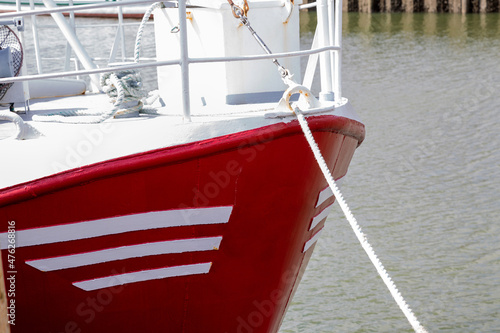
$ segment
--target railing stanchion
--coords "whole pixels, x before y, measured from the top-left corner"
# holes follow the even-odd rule
[[[32,30],[34,44],[35,56],[38,74],[42,74],[43,73],[42,66],[42,62],[40,54],[40,50],[38,34],[38,26],[36,14],[31,16]],[[34,0],[30,0],[29,3],[31,11],[35,9]]]
[[[118,6],[118,32],[116,33],[120,34],[120,35],[121,45],[120,43],[122,55],[121,60],[123,62],[125,62],[126,53],[125,44],[125,35],[123,23],[123,11],[122,6]]]
[[[182,93],[183,110],[184,120],[189,122],[191,121],[190,112],[190,103],[189,80],[189,60],[187,38],[186,5],[185,0],[179,0],[178,5],[179,20],[180,46],[180,58]]]
[[[320,100],[333,101],[332,79],[331,75],[332,71],[331,54],[330,52],[325,52],[320,54],[320,75],[321,85]],[[325,47],[330,45],[330,28],[327,7],[328,5],[327,0],[317,0],[317,16],[319,39],[320,47]]]
[[[340,49],[334,52],[333,51],[334,73],[332,73],[335,99],[339,101],[342,97],[342,81],[341,83],[342,76],[341,70],[342,50],[341,46],[342,40],[342,0],[330,0],[330,5],[332,9],[334,17],[333,16],[334,21],[333,42],[331,45],[338,47]]]
[[[65,71],[69,71],[70,69],[70,65],[72,50],[71,46],[68,41],[66,44],[66,53],[64,69]],[[76,36],[75,21],[75,16],[73,11],[69,11],[69,24]],[[74,5],[73,0],[69,0],[68,5],[73,6]]]

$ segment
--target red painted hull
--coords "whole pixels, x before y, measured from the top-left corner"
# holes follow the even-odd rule
[[[15,221],[16,238],[15,263],[15,296],[8,298],[15,301],[15,325],[10,326],[13,332],[274,332],[278,330],[289,302],[311,255],[315,242],[307,242],[323,228],[324,218],[310,226],[315,217],[333,203],[334,197],[319,198],[326,184],[298,124],[294,121],[198,142],[125,157],[73,170],[0,191],[0,232],[7,236],[7,221]],[[364,125],[352,120],[334,116],[309,117],[310,127],[336,179],[344,176],[354,151],[364,137]],[[106,256],[111,249],[146,247],[156,243],[210,238],[221,241],[217,246],[203,250],[175,251],[78,265],[71,259],[68,267],[47,269],[41,266],[57,257],[97,253],[95,260]],[[180,212],[185,214],[185,221],[168,220],[172,224],[143,228],[151,214],[165,214],[165,219]],[[170,273],[174,267],[177,274],[133,282],[129,276],[152,272]],[[225,221],[206,222],[202,215],[214,209],[229,215]],[[2,250],[5,278],[10,278],[8,248]],[[129,229],[110,231],[113,224],[126,218]],[[103,276],[122,281],[105,287],[97,285]],[[201,222],[191,223],[191,214],[201,213]],[[104,234],[83,235],[102,229]],[[184,268],[195,268],[191,273],[182,272]],[[90,226],[79,233],[78,226]],[[6,279],[7,291],[11,281]]]

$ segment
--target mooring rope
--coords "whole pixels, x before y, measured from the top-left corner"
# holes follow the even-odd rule
[[[352,228],[362,246],[395,300],[413,328],[418,333],[427,333],[427,331],[420,323],[407,304],[377,256],[350,210],[339,189],[315,141],[305,118],[298,107],[294,111],[298,119],[303,132],[312,150],[322,172]],[[294,93],[298,92],[302,93],[300,86],[293,81],[292,76],[288,70],[279,63],[277,59],[273,59],[273,63],[277,66],[283,80],[285,84],[289,86],[282,99],[279,104],[285,103],[291,109],[289,102],[289,97]],[[232,0],[227,0],[231,7],[234,16],[242,22],[249,30],[258,43],[267,54],[273,54],[267,46],[257,33],[252,27],[245,13],[240,7],[236,6]],[[312,102],[310,95],[308,103]],[[293,88],[299,88],[297,91]]]
[[[142,38],[144,29],[146,25],[149,20],[152,13],[155,9],[164,7],[163,2],[155,2],[150,6],[144,14],[137,32],[134,50],[134,62],[138,63],[140,59],[140,52],[142,45]]]
[[[342,210],[363,248],[368,256],[396,302],[406,317],[416,333],[428,333],[418,320],[406,302],[382,264],[366,237],[343,197],[325,161],[313,136],[306,120],[300,109],[295,108],[295,112],[303,132],[319,166],[333,193]]]

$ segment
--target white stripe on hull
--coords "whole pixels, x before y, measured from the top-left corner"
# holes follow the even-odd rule
[[[160,228],[227,223],[232,210],[232,206],[215,207],[192,209],[183,209],[151,212],[107,218],[96,220],[39,228],[16,230],[16,248],[21,247],[55,243],[103,236],[135,231],[147,230]],[[0,249],[6,249],[8,246],[8,232],[0,233]]]
[[[317,208],[331,197],[333,196],[333,193],[330,187],[328,186],[320,192],[318,198],[317,203],[315,207]]]
[[[319,238],[323,230],[324,229],[320,229],[317,233],[312,236],[304,245],[303,251],[301,252],[305,253],[312,245],[316,243],[316,242]]]
[[[326,219],[332,208],[334,204],[335,203],[333,203],[328,206],[324,208],[321,212],[312,219],[309,231],[315,228],[322,220]]]
[[[41,271],[51,271],[90,265],[119,260],[155,255],[214,250],[218,250],[223,236],[218,237],[196,238],[156,242],[125,246],[96,251],[36,260],[26,260],[27,264]]]
[[[329,199],[334,196],[333,193],[333,192],[329,186],[327,186],[319,193],[316,205],[315,207],[317,208],[318,207]],[[343,177],[336,180],[336,182],[337,186],[341,186],[343,182],[345,177]]]
[[[86,291],[90,291],[105,288],[121,285],[158,279],[200,274],[205,274],[209,272],[212,262],[208,262],[206,263],[202,263],[177,266],[166,267],[158,269],[146,270],[115,275],[77,282],[73,282],[73,285]]]

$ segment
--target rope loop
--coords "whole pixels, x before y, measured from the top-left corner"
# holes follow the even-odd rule
[[[9,121],[15,124],[16,130],[16,134],[12,136],[13,139],[22,140],[36,138],[42,135],[40,132],[29,124],[25,122],[21,117],[13,112],[9,111],[0,111],[0,120],[5,121]]]
[[[292,106],[290,102],[291,97],[296,94],[300,94],[301,99],[299,102],[303,100],[307,103],[307,107],[310,109],[312,108],[316,108],[320,106],[320,102],[316,99],[310,90],[306,87],[295,83],[295,84],[292,83],[286,91],[285,91],[276,108],[277,111],[281,111],[286,112],[293,111],[297,108]]]

